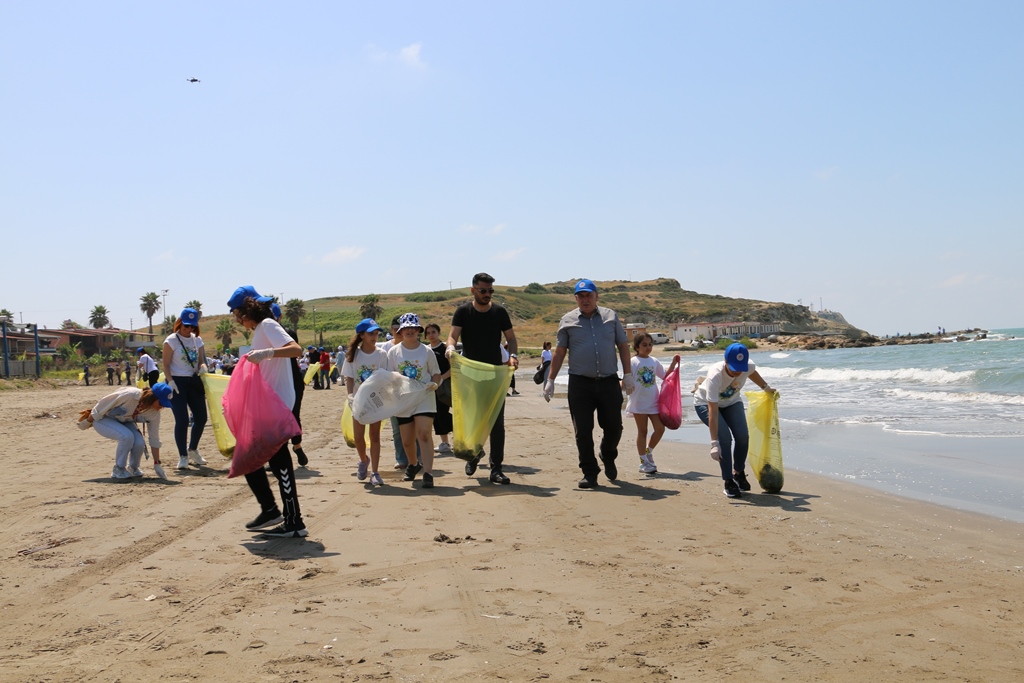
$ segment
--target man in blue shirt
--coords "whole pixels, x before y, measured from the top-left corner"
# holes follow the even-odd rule
[[[554,381],[568,352],[569,357],[568,374],[568,401],[583,478],[579,483],[579,488],[595,488],[601,469],[595,456],[593,433],[595,411],[603,434],[600,446],[600,456],[608,479],[614,481],[617,477],[616,456],[622,429],[622,391],[631,394],[635,386],[631,371],[629,344],[624,328],[614,311],[597,305],[598,297],[597,288],[591,280],[583,279],[576,284],[574,296],[578,307],[564,315],[559,324],[556,346],[544,389],[545,400],[550,401],[554,391]],[[620,388],[618,373],[619,360],[624,372]]]

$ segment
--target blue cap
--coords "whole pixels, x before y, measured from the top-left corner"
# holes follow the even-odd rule
[[[597,289],[595,285],[591,280],[587,279],[582,279],[576,284],[574,294],[577,294],[583,292],[587,292],[596,293]]]
[[[357,334],[360,334],[366,332],[378,331],[382,329],[372,318],[365,318],[357,324],[355,329]]]
[[[323,352],[325,350],[323,346],[319,346],[317,350],[321,352]]]
[[[259,302],[264,303],[273,301],[273,297],[266,297],[262,296],[250,285],[238,287],[230,297],[227,304],[230,310],[236,309],[242,306],[246,298],[253,298]]]
[[[159,382],[152,386],[151,391],[154,395],[156,395],[161,406],[167,408],[171,408],[171,401],[170,399],[173,392],[171,388],[167,383]]]
[[[417,328],[421,330],[423,329],[420,323],[418,315],[414,313],[407,313],[399,316],[399,326],[398,330],[400,333],[403,329],[410,328]]]
[[[737,343],[733,343],[726,348],[725,353],[725,358],[728,368],[735,372],[747,372],[749,367],[749,354],[747,349],[743,344]]]
[[[178,320],[184,325],[189,325],[194,327],[198,325],[200,314],[196,309],[187,307],[182,310]]]
[[[307,350],[315,350],[316,347],[313,345],[309,345],[308,347],[307,345]]]
[[[142,347],[138,347],[136,351],[137,354],[141,354],[145,352],[145,349]]]
[[[275,320],[279,320],[282,316],[282,312],[280,307],[276,302],[271,304],[271,311],[273,316]]]

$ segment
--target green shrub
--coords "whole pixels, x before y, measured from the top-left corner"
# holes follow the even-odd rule
[[[543,286],[536,282],[531,282],[525,287],[524,292],[530,294],[546,294],[548,290]]]

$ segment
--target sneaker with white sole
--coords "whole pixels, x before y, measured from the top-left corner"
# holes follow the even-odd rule
[[[358,464],[357,469],[357,479],[360,481],[364,481],[367,477],[369,462],[361,460]]]
[[[742,494],[739,485],[733,480],[731,479],[724,482],[724,488],[723,493],[730,498],[741,498]]]
[[[450,444],[442,442],[438,447],[437,453],[443,455],[450,455],[454,452]]]
[[[178,470],[188,470],[189,466],[188,456],[180,456],[177,467]]]
[[[207,464],[207,460],[198,452],[199,451],[194,449],[188,451],[188,460],[193,464],[199,466],[203,466]]]
[[[111,474],[111,478],[117,480],[130,480],[132,477],[131,473],[124,467],[120,467],[115,465]]]
[[[647,462],[651,469],[648,473],[653,474],[657,473],[657,467],[654,461],[653,455],[653,451],[648,447],[646,454],[647,458],[646,457]]]
[[[280,526],[261,532],[266,536],[285,538],[300,538],[305,537],[309,534],[305,527],[297,528],[289,528],[286,524],[281,524]]]
[[[645,474],[653,474],[657,473],[657,469],[654,465],[649,452],[640,457],[641,461],[639,472]]]
[[[140,468],[135,467],[133,468],[129,468],[129,472],[133,478],[143,477],[144,475]]]
[[[251,530],[259,530],[279,524],[283,521],[283,517],[279,510],[262,511],[256,518],[245,525],[246,529]]]
[[[371,485],[376,486],[383,486],[384,483],[379,473],[371,473],[370,480]]]

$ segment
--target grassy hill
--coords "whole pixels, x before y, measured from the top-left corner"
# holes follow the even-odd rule
[[[665,278],[640,282],[618,281],[597,281],[600,305],[615,309],[624,323],[645,323],[650,331],[668,331],[668,324],[683,321],[757,321],[764,322],[781,321],[785,332],[814,332],[859,337],[867,334],[848,324],[837,313],[824,318],[801,306],[711,295],[682,289],[677,280]],[[509,311],[521,348],[539,350],[545,340],[554,341],[559,318],[574,307],[573,280],[546,284],[532,283],[526,286],[497,286],[493,299]],[[305,300],[306,316],[300,321],[299,336],[301,344],[319,343],[319,333],[314,339],[314,317],[317,330],[322,332],[325,345],[332,346],[348,343],[354,333],[355,326],[363,317],[360,311],[362,295]],[[386,329],[394,316],[408,312],[417,313],[424,324],[437,322],[446,336],[455,307],[471,299],[470,289],[466,287],[432,292],[380,294],[378,304],[384,310],[376,319]],[[210,333],[222,316],[211,316],[204,320],[204,338],[213,338]]]

